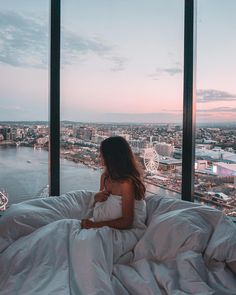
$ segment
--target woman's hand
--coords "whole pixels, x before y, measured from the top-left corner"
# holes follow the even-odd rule
[[[94,199],[95,203],[98,202],[102,202],[106,201],[108,197],[110,194],[108,191],[104,190],[102,191],[101,191],[95,194]]]
[[[84,229],[89,229],[94,227],[94,222],[88,219],[82,219],[81,222],[81,228]]]

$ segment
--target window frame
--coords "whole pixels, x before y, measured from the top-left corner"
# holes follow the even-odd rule
[[[195,98],[196,94],[195,71],[195,49],[196,45],[195,38],[195,24],[196,20],[195,15],[195,9],[194,5],[196,0],[185,0],[184,27],[184,70],[183,93],[183,136],[182,159],[182,191],[181,195],[183,200],[190,201],[194,201],[194,169],[195,147]],[[50,0],[50,70],[49,93],[49,124],[50,128],[49,145],[49,195],[54,196],[60,195],[60,54],[61,11],[61,0]]]

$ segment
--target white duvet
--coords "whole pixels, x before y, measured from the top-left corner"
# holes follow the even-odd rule
[[[120,231],[105,227],[99,229],[81,230],[80,225],[80,218],[91,218],[93,213],[92,204],[94,192],[78,191],[58,197],[54,197],[29,201],[12,206],[0,220],[0,295],[14,295],[18,294],[31,295],[41,294],[46,295],[87,295],[104,294],[109,295],[144,294],[236,294],[236,278],[226,266],[225,262],[236,261],[236,225],[221,212],[204,206],[196,205],[178,200],[154,196],[147,199],[147,212],[146,227],[143,222],[145,214],[142,206],[136,208],[140,219],[135,221],[135,225],[132,229]]]

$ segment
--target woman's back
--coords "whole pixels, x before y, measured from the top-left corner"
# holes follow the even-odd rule
[[[122,198],[125,198],[124,194],[124,190],[122,189],[122,185],[125,184],[131,187],[132,191],[132,182],[128,180],[124,181],[114,181],[104,172],[101,177],[101,185],[100,190],[106,190],[110,194],[105,202],[97,202],[94,209],[93,216],[95,222],[106,221],[114,219],[122,218]],[[142,227],[145,222],[146,216],[146,204],[144,200],[137,200],[136,201],[134,197],[134,203],[132,211],[133,211],[133,221],[131,227]]]

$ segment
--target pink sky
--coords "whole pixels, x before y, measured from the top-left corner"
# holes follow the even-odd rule
[[[140,120],[160,122],[182,122],[183,74],[183,0],[167,0],[163,1],[149,0],[145,2],[140,0],[118,1],[97,1],[91,0],[62,4],[62,59],[61,82],[61,118],[66,120],[85,121],[106,121],[111,119],[113,112],[116,120],[137,120],[140,113]],[[48,120],[48,72],[47,68],[48,52],[48,7],[45,0],[38,5],[36,14],[32,3],[24,6],[23,0],[22,5],[14,11],[19,2],[1,4],[2,8],[0,24],[1,33],[0,52],[0,89],[0,120]],[[235,121],[236,107],[236,90],[235,81],[236,59],[236,40],[231,37],[236,35],[235,14],[235,1],[228,0],[228,7],[222,1],[214,0],[205,1],[199,0],[197,18],[197,87],[201,93],[197,106],[197,122]],[[128,114],[139,114],[135,117],[119,116],[123,113]],[[39,32],[38,36],[33,35],[35,30]],[[134,3],[138,9],[134,10]]]

